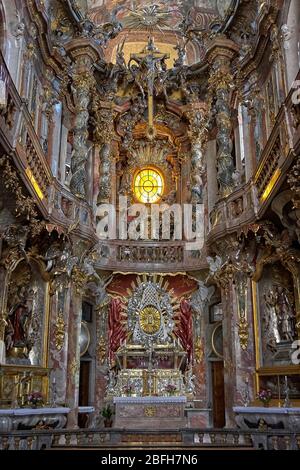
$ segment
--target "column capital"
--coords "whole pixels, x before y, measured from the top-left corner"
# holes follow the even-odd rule
[[[66,51],[69,52],[71,59],[78,64],[80,63],[84,64],[84,62],[92,64],[98,61],[103,56],[101,48],[95,44],[96,43],[87,38],[79,38],[73,40],[68,44],[65,45]]]
[[[221,58],[226,61],[230,62],[239,50],[239,46],[234,42],[223,35],[219,35],[214,37],[208,45],[206,55],[207,61],[211,64],[217,59]]]

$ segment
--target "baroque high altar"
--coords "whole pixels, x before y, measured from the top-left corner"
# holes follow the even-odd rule
[[[0,433],[4,448],[16,446],[9,433],[22,428],[33,436],[36,428],[49,430],[50,445],[62,442],[50,433],[59,428],[126,429],[224,429],[235,430],[300,429],[300,295],[299,90],[299,33],[294,18],[300,19],[299,0],[206,0],[170,1],[34,0],[1,0],[0,5]],[[113,431],[100,437],[113,442]],[[289,447],[300,445],[295,436]],[[253,446],[267,445],[252,439]],[[192,434],[191,443],[202,442]],[[124,435],[124,443],[136,438]]]

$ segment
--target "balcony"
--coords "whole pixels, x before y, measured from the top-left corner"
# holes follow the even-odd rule
[[[265,146],[253,177],[244,185],[240,187],[227,197],[219,200],[215,205],[210,214],[210,224],[208,238],[209,244],[228,233],[234,232],[237,228],[247,224],[253,223],[257,220],[263,217],[265,212],[269,206],[270,201],[285,180],[287,171],[291,165],[295,154],[300,145],[300,104],[294,104],[292,98],[293,94],[296,90],[292,89],[278,112],[273,129]]]
[[[101,242],[101,261],[97,263],[97,268],[101,269],[122,270],[140,272],[168,272],[191,271],[205,268],[206,262],[201,252],[197,250],[186,250],[186,241],[150,241],[112,240]]]
[[[94,239],[93,216],[91,207],[85,202],[77,199],[53,177],[51,169],[35,129],[26,103],[20,96],[11,78],[3,57],[0,52],[0,76],[6,85],[7,103],[0,111],[0,135],[4,153],[11,155],[24,183],[30,194],[35,200],[38,208],[49,223],[62,228],[67,228],[72,223],[77,222],[77,233],[86,238]]]

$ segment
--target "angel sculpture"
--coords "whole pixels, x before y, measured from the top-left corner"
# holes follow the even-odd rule
[[[193,295],[191,299],[191,305],[195,312],[202,312],[206,305],[210,300],[213,295],[215,290],[214,286],[207,287],[204,282],[200,280],[199,282],[198,280],[198,289]]]
[[[190,368],[185,372],[185,381],[186,393],[194,395],[195,393],[195,387],[196,389],[195,382],[196,377],[193,373],[192,367],[188,367]]]
[[[211,277],[213,277],[221,267],[222,265],[222,259],[221,257],[217,255],[215,258],[209,256],[206,258],[209,265],[209,274],[208,278]]]

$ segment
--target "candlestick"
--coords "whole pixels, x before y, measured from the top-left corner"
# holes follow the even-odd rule
[[[278,407],[281,407],[281,395],[280,382],[280,378],[278,374],[277,379],[278,395]]]
[[[288,379],[286,375],[285,377],[285,395],[284,406],[285,408],[289,408],[290,407],[289,390],[288,383]]]

